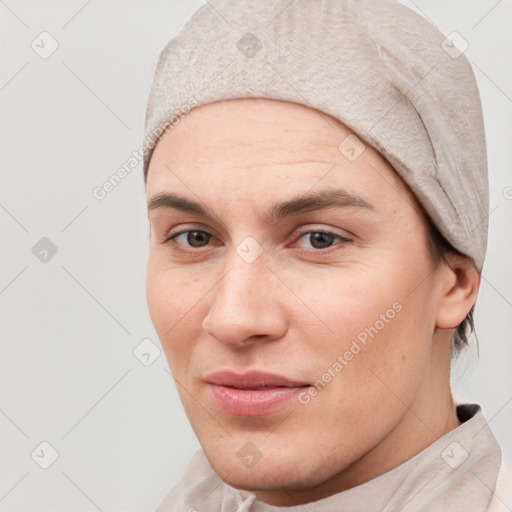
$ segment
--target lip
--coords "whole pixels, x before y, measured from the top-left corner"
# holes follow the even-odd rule
[[[253,389],[259,387],[299,387],[309,385],[309,383],[302,381],[294,380],[280,375],[262,371],[254,370],[239,374],[230,370],[223,370],[208,374],[204,378],[205,381],[211,384],[223,386],[227,386],[240,389]]]
[[[294,398],[310,384],[305,382],[292,379],[276,374],[254,370],[241,374],[228,370],[224,370],[209,374],[203,378],[208,385],[210,396],[216,405],[226,413],[234,416],[255,417],[269,414],[281,408]]]

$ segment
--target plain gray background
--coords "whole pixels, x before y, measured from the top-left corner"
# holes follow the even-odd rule
[[[1,389],[0,406],[1,452],[0,509],[4,511],[152,511],[179,478],[198,443],[184,413],[163,353],[154,352],[147,367],[132,352],[145,338],[160,346],[147,310],[145,291],[148,228],[141,164],[101,201],[91,194],[125,162],[142,141],[145,106],[159,51],[203,1],[66,0],[56,1],[0,0],[2,57],[0,83],[2,115],[0,218],[2,233],[2,262],[0,279],[1,325]],[[402,2],[426,16],[447,35],[456,30],[470,45],[465,53],[474,66],[482,97],[488,140],[491,197],[489,246],[476,313],[480,358],[476,354],[475,345],[461,357],[454,369],[454,393],[457,400],[481,403],[491,427],[509,458],[512,454],[512,345],[512,239],[511,106],[512,86],[510,55],[512,6],[510,0],[446,1],[417,0]],[[30,46],[49,52],[53,39],[59,47],[46,59]],[[47,470],[40,466],[51,461],[52,448],[59,454]]]

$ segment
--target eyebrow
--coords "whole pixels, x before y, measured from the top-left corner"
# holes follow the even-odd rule
[[[353,195],[342,189],[327,189],[319,191],[307,193],[273,205],[263,216],[262,221],[269,224],[274,223],[284,218],[303,213],[319,210],[330,207],[354,207],[374,211],[374,207],[368,202],[357,196]],[[174,209],[214,220],[221,222],[217,215],[210,211],[200,203],[174,193],[157,193],[148,200],[148,211],[152,211],[162,209]]]

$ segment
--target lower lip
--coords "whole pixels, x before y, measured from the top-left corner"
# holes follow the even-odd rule
[[[219,385],[209,384],[209,387],[213,400],[220,409],[229,414],[236,416],[253,417],[262,416],[274,412],[299,395],[308,386],[294,387],[280,387],[255,390],[243,390]]]

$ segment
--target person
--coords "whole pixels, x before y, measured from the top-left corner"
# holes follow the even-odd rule
[[[450,387],[450,363],[467,344],[486,250],[489,206],[485,135],[478,88],[469,62],[453,42],[415,12],[393,1],[313,0],[278,1],[213,0],[202,6],[161,52],[147,106],[144,169],[150,231],[147,288],[148,307],[190,423],[200,443],[181,480],[165,497],[157,511],[334,511],[483,511],[507,505],[501,496],[502,452],[478,404],[455,404]]]

